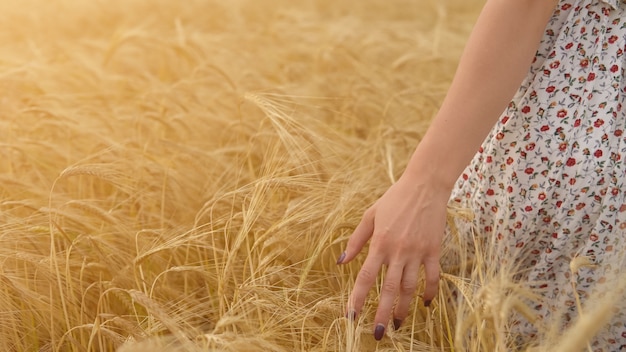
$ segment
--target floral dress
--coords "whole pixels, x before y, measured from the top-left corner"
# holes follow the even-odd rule
[[[475,213],[474,227],[498,244],[500,260],[514,258],[526,281],[543,296],[542,303],[535,306],[539,319],[549,327],[559,323],[564,329],[578,317],[577,295],[585,308],[589,302],[585,299],[605,283],[626,272],[626,168],[626,56],[626,4],[618,0],[562,0],[558,5],[548,25],[528,75],[516,95],[457,182],[450,202],[468,205]],[[613,351],[626,350],[626,307],[616,307],[616,313],[608,325],[603,327],[592,343],[594,350]],[[536,325],[522,322],[519,327],[525,336],[537,334]],[[586,257],[590,262],[574,271],[570,265],[574,258]]]

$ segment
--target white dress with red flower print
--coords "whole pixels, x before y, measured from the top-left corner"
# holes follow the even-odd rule
[[[468,205],[476,214],[474,224],[481,232],[492,237],[499,248],[496,259],[510,264],[514,261],[525,283],[542,294],[542,301],[535,306],[541,325],[567,327],[579,316],[575,297],[580,296],[583,307],[593,308],[593,301],[585,299],[597,290],[607,290],[603,285],[626,270],[626,109],[626,4],[619,0],[562,0],[558,5],[549,23],[529,73],[516,95],[457,182],[450,202]],[[592,343],[594,350],[611,351],[626,350],[626,307],[615,308],[616,315],[600,332]],[[516,329],[527,337],[540,336],[536,326],[522,319]],[[577,257],[588,257],[595,264],[581,267],[573,274],[569,264]]]

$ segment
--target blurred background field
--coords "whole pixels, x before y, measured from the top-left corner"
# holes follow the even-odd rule
[[[0,265],[0,351],[414,351],[503,349],[510,346],[500,320],[478,317],[494,336],[470,343],[472,320],[457,324],[446,286],[429,312],[417,305],[405,326],[378,343],[370,335],[378,291],[373,289],[363,314],[355,324],[344,319],[344,306],[361,259],[341,268],[334,263],[365,209],[398,177],[442,99],[482,1],[452,0],[298,0],[185,0],[5,0],[0,3]],[[463,289],[471,286],[450,271],[446,282]],[[459,262],[450,247],[450,263]],[[498,292],[510,296],[510,286]]]

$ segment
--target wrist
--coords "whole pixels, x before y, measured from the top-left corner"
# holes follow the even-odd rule
[[[435,189],[438,193],[442,193],[449,196],[459,176],[469,161],[467,158],[472,156],[467,153],[455,153],[451,150],[447,151],[445,147],[441,148],[436,146],[430,147],[427,143],[427,141],[423,141],[418,147],[412,157],[402,177],[407,179],[409,183],[426,185]]]

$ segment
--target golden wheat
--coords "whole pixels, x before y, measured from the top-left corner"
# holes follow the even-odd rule
[[[363,254],[351,265],[336,267],[335,261],[365,209],[397,179],[443,97],[466,38],[483,1],[471,1],[383,1],[193,0],[178,2],[164,0],[58,1],[25,0],[0,2],[4,20],[0,34],[0,136],[0,350],[5,351],[370,351],[483,351],[515,348],[513,338],[506,333],[512,314],[533,315],[526,304],[537,297],[513,281],[514,268],[497,275],[486,263],[489,253],[479,238],[461,232],[455,221],[472,219],[465,209],[450,209],[451,236],[444,245],[440,296],[428,310],[415,303],[403,327],[377,343],[370,335],[380,284],[371,293],[362,315],[354,323],[344,317],[344,308]],[[594,325],[621,291],[617,291],[568,331],[567,348],[585,347]]]

